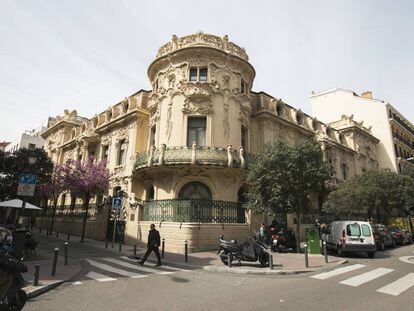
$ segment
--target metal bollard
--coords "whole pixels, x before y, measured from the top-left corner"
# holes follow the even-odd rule
[[[51,275],[54,276],[55,276],[56,272],[57,262],[58,258],[59,248],[57,247],[55,247],[54,252],[53,262],[52,271]]]
[[[134,252],[133,250],[134,254],[134,257],[136,257],[137,249],[137,245],[134,245]]]
[[[108,247],[108,241],[106,237],[105,242],[105,249],[109,248]]]
[[[165,244],[165,240],[163,237],[162,241],[161,256],[163,258],[164,258]]]
[[[228,267],[231,268],[232,266],[232,254],[230,253],[228,253]]]
[[[57,230],[56,234],[56,238],[59,238],[59,232]]]
[[[328,263],[328,257],[327,252],[326,241],[323,241],[323,248],[325,260],[325,263]]]
[[[35,265],[34,278],[33,285],[36,286],[40,285],[39,284],[39,280],[40,266],[39,264],[38,264]]]
[[[186,239],[185,244],[185,262],[188,262],[188,243]]]
[[[64,245],[64,265],[68,265],[68,242],[65,242]]]
[[[273,254],[269,254],[269,266],[270,270],[273,270]]]
[[[120,239],[119,244],[118,251],[121,252],[122,250],[122,243]]]
[[[304,244],[305,260],[305,267],[309,267],[308,251],[308,247],[307,243]]]
[[[67,233],[67,241],[70,241],[70,233]]]

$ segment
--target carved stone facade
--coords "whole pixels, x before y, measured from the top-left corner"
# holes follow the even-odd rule
[[[233,203],[243,200],[243,195],[249,188],[245,183],[246,169],[256,154],[269,142],[284,141],[292,144],[303,139],[311,139],[320,144],[326,160],[331,162],[336,171],[337,180],[347,179],[365,169],[377,169],[375,156],[377,140],[367,128],[344,116],[338,123],[325,124],[265,93],[252,91],[255,72],[244,49],[229,41],[227,36],[219,37],[202,33],[181,37],[173,36],[171,41],[159,49],[156,59],[149,65],[148,76],[152,87],[152,91],[140,91],[90,119],[79,118],[75,112],[65,112],[64,117],[57,117],[44,135],[47,150],[55,163],[61,163],[69,158],[84,159],[91,155],[102,159],[108,154],[108,168],[113,172],[112,187],[120,187],[139,203],[131,205],[126,226],[127,240],[134,243],[146,238],[143,233],[151,221],[160,221],[161,233],[174,235],[167,244],[171,250],[182,250],[184,240],[189,240],[190,251],[215,247],[217,236],[225,230],[228,238],[241,238],[257,227],[262,218],[237,210],[237,220],[243,219],[242,223],[230,223],[229,217],[223,218],[223,202]],[[210,209],[204,224],[185,222],[186,231],[181,231],[183,220],[163,223],[167,219],[181,219],[169,214],[188,207],[182,204],[173,206],[169,202],[176,199],[185,200],[197,199],[211,200]],[[150,202],[153,210],[160,201],[161,218],[145,218],[149,211],[142,202]],[[120,144],[127,147],[126,164],[116,165]],[[199,237],[201,230],[205,230],[203,237]],[[196,226],[200,231],[194,232]]]

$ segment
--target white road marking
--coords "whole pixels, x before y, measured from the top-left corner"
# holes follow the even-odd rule
[[[101,274],[91,271],[85,276],[95,280],[96,280],[100,282],[115,281],[117,280],[114,278],[109,277],[105,275]]]
[[[365,267],[365,265],[360,264],[357,264],[353,265],[336,269],[331,271],[326,272],[311,276],[311,278],[319,279],[323,280],[339,275],[352,271]]]
[[[136,270],[141,271],[150,272],[156,274],[172,274],[175,272],[169,271],[165,271],[143,267],[128,263],[124,262],[125,261],[118,260],[114,258],[102,258],[103,260],[122,266],[127,268]]]
[[[414,286],[414,273],[410,273],[405,276],[377,290],[377,292],[379,292],[391,295],[397,296],[401,293],[410,288]]]
[[[383,268],[378,268],[373,270],[345,280],[338,283],[355,287],[368,282],[375,279],[392,272],[393,271],[395,271],[393,269]]]
[[[406,263],[414,264],[414,256],[401,256],[403,257],[399,257],[399,260]]]
[[[97,262],[93,260],[87,259],[87,260],[91,265],[103,270],[105,270],[114,273],[132,278],[140,278],[147,277],[147,275],[138,274],[127,271],[121,269],[115,268],[111,266]]]
[[[75,281],[77,282],[73,282],[72,285],[82,285],[83,283],[79,281]]]
[[[177,268],[169,266],[164,266],[162,267],[170,270],[179,271],[188,272],[192,270]],[[136,259],[132,259],[126,256],[122,256],[119,258],[134,262],[136,263],[137,262]],[[156,270],[158,269],[154,269],[152,270]],[[150,269],[152,268],[147,268]]]

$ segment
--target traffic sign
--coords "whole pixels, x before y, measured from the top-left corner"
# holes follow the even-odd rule
[[[37,176],[32,174],[21,174],[19,177],[19,182],[17,191],[17,195],[22,196],[33,196],[34,194],[37,180]]]
[[[119,209],[120,207],[121,209],[122,203],[122,198],[115,197],[117,198],[113,198],[113,202],[112,204],[113,208]]]

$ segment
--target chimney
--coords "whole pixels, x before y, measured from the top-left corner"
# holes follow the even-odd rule
[[[362,93],[361,96],[361,97],[369,99],[370,99],[374,98],[372,96],[372,92],[370,91],[366,91]]]

